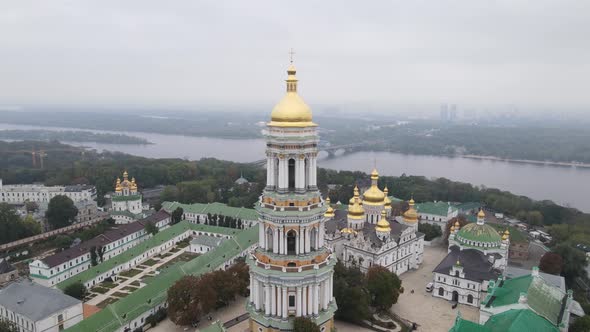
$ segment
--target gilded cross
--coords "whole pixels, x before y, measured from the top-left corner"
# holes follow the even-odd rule
[[[293,63],[293,56],[295,53],[293,49],[294,48],[291,48],[289,53],[290,57],[290,62]]]

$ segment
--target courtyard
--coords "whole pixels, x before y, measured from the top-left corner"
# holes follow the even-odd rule
[[[433,276],[432,271],[447,254],[447,250],[445,246],[439,245],[433,246],[425,246],[423,263],[418,270],[411,270],[401,275],[402,285],[404,288],[404,293],[400,295],[397,303],[392,306],[392,312],[404,319],[418,324],[418,331],[433,332],[447,332],[453,325],[457,315],[460,311],[463,318],[474,321],[479,321],[479,312],[478,308],[459,304],[457,308],[452,309],[451,303],[443,299],[433,297],[431,293],[426,292],[425,288],[428,283],[432,281]]]

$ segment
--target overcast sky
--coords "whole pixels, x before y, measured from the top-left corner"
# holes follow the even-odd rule
[[[272,105],[283,95],[289,48],[294,48],[301,93],[308,103],[339,106],[370,104],[386,105],[455,103],[480,105],[493,104],[514,104],[519,106],[590,107],[590,1],[578,0],[487,1],[483,0],[446,1],[439,0],[369,1],[219,1],[151,1],[147,0],[129,1],[52,1],[0,0],[0,104],[39,103],[159,105]]]

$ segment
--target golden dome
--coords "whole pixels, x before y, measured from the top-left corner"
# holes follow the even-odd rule
[[[115,190],[116,192],[120,192],[122,190],[121,183],[121,182],[120,178],[117,178],[116,183]]]
[[[477,218],[485,218],[485,216],[486,216],[484,211],[482,210],[484,209],[480,209],[477,215]]]
[[[348,212],[348,218],[351,219],[361,220],[364,219],[364,209],[362,205],[361,203],[360,205],[360,199],[358,194],[358,190],[359,189],[355,190],[355,196],[352,198],[354,199],[353,203],[349,205]]]
[[[508,229],[506,229],[502,237],[502,240],[505,241],[509,239],[509,237],[510,233]]]
[[[454,225],[456,229],[459,229],[460,228],[460,224],[458,220],[457,219]]]
[[[123,174],[124,181],[125,180],[127,180],[128,176],[128,172],[125,170]]]
[[[342,228],[344,229],[340,230],[341,233],[352,234],[357,234],[357,233],[354,229],[350,228]]]
[[[384,204],[386,209],[390,209],[393,207],[391,206],[392,202],[391,200],[388,196],[388,194],[389,192],[387,187],[384,188],[384,193],[385,197],[384,200]]]
[[[412,197],[409,203],[409,209],[403,214],[403,218],[405,222],[411,223],[415,223],[418,222],[419,215],[418,214],[414,207],[414,201]]]
[[[388,223],[387,218],[385,210],[382,210],[381,215],[381,217],[377,224],[375,229],[376,229],[377,232],[384,232],[388,233],[392,231],[391,230],[389,222]]]
[[[353,197],[349,200],[349,205],[350,205],[354,204],[355,200],[355,197],[359,197],[360,195],[358,187],[355,185],[353,193]],[[362,205],[362,200],[361,203]]]
[[[331,206],[331,202],[329,197],[327,197],[325,203],[328,207],[324,215],[324,217],[329,218],[333,218],[335,215],[334,210]]]
[[[287,93],[283,98],[273,109],[271,115],[271,122],[267,124],[270,126],[283,127],[303,127],[316,126],[316,124],[312,122],[312,113],[310,108],[297,93],[297,83],[295,67],[291,64],[287,71],[288,75],[287,84]]]
[[[368,190],[363,193],[363,203],[370,205],[385,205],[385,196],[384,192],[379,189],[377,183],[379,175],[376,169],[373,169],[371,176],[371,186]]]
[[[454,224],[453,226],[452,224],[450,231],[451,233],[454,232],[455,228]]]

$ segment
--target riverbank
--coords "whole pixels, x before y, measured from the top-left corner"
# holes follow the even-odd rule
[[[493,156],[467,155],[459,155],[455,157],[457,157],[470,159],[474,159],[495,161],[515,163],[531,164],[553,166],[576,167],[586,168],[590,168],[590,163],[574,162],[566,162],[544,161],[533,160],[521,159],[515,159],[505,158]]]

